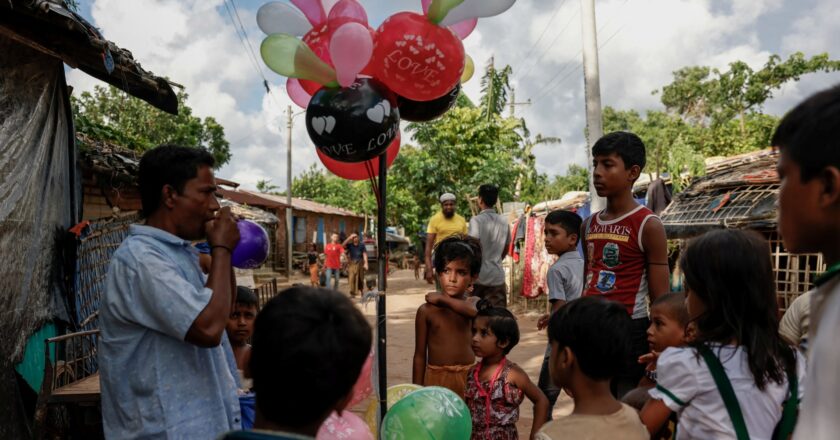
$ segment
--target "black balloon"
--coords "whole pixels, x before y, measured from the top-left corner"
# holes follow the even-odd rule
[[[322,88],[313,95],[306,112],[307,130],[311,139],[318,149],[330,158],[345,162],[360,162],[372,159],[385,151],[399,132],[400,112],[397,106],[397,96],[382,83],[372,78],[358,78],[350,87],[340,88]]]
[[[401,96],[398,97],[398,103],[401,119],[414,122],[426,122],[438,118],[444,114],[455,105],[461,90],[461,85],[457,83],[456,87],[446,94],[436,99],[429,101],[416,101],[410,100]]]

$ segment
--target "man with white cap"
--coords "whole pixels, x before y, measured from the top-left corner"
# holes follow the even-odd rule
[[[441,210],[430,218],[427,229],[427,236],[425,250],[425,273],[424,277],[429,284],[433,284],[435,280],[432,261],[432,253],[433,249],[439,242],[448,237],[455,234],[467,234],[467,225],[466,220],[455,212],[456,206],[456,196],[451,193],[445,193],[440,196]]]

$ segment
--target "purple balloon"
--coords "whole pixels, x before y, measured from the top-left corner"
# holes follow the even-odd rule
[[[233,251],[231,260],[234,267],[242,269],[253,269],[262,265],[267,258],[269,250],[269,237],[265,229],[253,221],[247,220],[238,220],[237,225],[240,235],[240,239]]]

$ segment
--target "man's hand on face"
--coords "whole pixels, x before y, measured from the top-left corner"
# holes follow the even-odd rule
[[[222,246],[227,248],[233,250],[239,242],[240,236],[236,223],[237,219],[231,212],[230,207],[222,207],[216,214],[215,219],[206,223],[205,228],[208,241],[211,246]]]

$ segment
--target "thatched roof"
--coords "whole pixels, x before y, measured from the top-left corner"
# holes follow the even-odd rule
[[[113,183],[136,185],[139,168],[139,163],[142,153],[137,152],[107,141],[95,139],[82,133],[76,132],[76,138],[80,153],[79,162],[83,170],[88,171],[101,177],[106,178]]]
[[[721,160],[707,166],[707,175],[697,179],[684,191],[676,195],[673,201],[660,215],[669,238],[685,238],[698,235],[713,229],[732,228],[773,229],[776,225],[776,207],[778,195],[779,179],[776,169],[779,154],[771,148]]]
[[[168,81],[144,70],[128,50],[122,49],[104,38],[97,29],[76,13],[68,9],[62,0],[1,0],[0,5],[0,37],[6,37],[61,60],[71,67],[80,69],[90,75],[114,86],[166,112],[177,114],[177,98]]]

